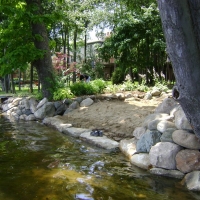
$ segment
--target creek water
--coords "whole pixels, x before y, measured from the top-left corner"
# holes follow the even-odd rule
[[[164,177],[155,176],[150,174],[146,171],[131,165],[124,155],[119,151],[109,151],[98,148],[85,143],[76,138],[64,135],[57,131],[38,122],[11,121],[0,115],[0,200],[72,200],[76,199],[83,200],[125,200],[134,199],[173,200],[177,199],[186,200],[200,199],[200,193],[189,192],[182,184],[180,180]]]

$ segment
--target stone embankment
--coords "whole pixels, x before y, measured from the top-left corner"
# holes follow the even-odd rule
[[[1,106],[2,112],[8,116],[18,120],[40,120],[45,124],[53,127],[63,133],[76,137],[93,144],[99,147],[111,150],[118,148],[130,159],[130,163],[146,170],[153,174],[166,176],[183,179],[183,182],[189,190],[200,191],[200,144],[199,140],[195,135],[180,105],[171,98],[166,98],[156,109],[154,113],[147,116],[144,121],[142,126],[136,128],[133,132],[133,138],[129,139],[123,139],[119,142],[110,139],[105,136],[101,137],[95,137],[90,135],[91,129],[77,128],[66,122],[62,116],[72,111],[78,107],[87,107],[92,105],[97,96],[93,96],[84,98],[80,97],[73,100],[65,99],[67,100],[56,102],[50,102],[45,98],[38,103],[34,98],[10,98],[2,103]],[[119,95],[102,96],[98,98],[116,98],[120,99],[123,95]],[[128,98],[128,96],[122,98]]]

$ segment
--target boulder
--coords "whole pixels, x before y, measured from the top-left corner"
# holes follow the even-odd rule
[[[172,138],[175,143],[183,147],[190,149],[200,149],[200,143],[198,139],[195,134],[189,132],[185,130],[177,130],[172,133]]]
[[[181,129],[192,130],[192,128],[188,121],[184,112],[181,107],[179,110],[175,112],[175,127],[176,125],[177,129]]]
[[[192,172],[191,172],[185,175],[185,176],[182,182],[185,184],[186,184],[186,186],[189,190],[196,191],[200,191],[200,177],[199,179],[200,175],[200,171],[194,171]]]
[[[163,133],[160,139],[162,143],[163,142],[170,142],[174,143],[173,139],[172,138],[172,133],[177,129],[173,128],[167,128]]]
[[[80,139],[89,143],[91,143],[99,147],[109,150],[115,150],[119,148],[119,143],[113,140],[106,137],[107,136],[99,137],[92,136],[91,137],[90,132],[85,132],[80,135]]]
[[[150,168],[150,173],[152,174],[164,176],[171,177],[179,179],[182,179],[183,178],[185,174],[177,170],[170,170],[159,168],[152,168],[151,170]]]
[[[147,153],[141,153],[137,154],[134,154],[131,158],[130,160],[131,164],[132,164],[140,168],[145,169],[149,169],[151,165],[150,162],[149,158],[149,154]]]
[[[134,131],[133,130],[133,135],[136,139],[140,139],[141,136],[146,132],[146,128],[142,127],[136,127]]]
[[[43,106],[38,109],[34,114],[37,119],[44,119],[46,117],[50,117],[54,116],[55,110],[54,103],[52,102],[45,102],[47,103],[43,104]]]
[[[80,107],[87,107],[93,104],[94,101],[90,98],[87,98],[80,103]]]
[[[145,100],[148,100],[152,99],[152,94],[149,92],[147,92],[144,97]]]
[[[200,152],[198,150],[194,150],[184,149],[186,150],[181,150],[181,151],[177,153],[176,158],[176,163],[177,169],[184,173],[188,173],[194,171],[200,170]]]
[[[168,98],[164,99],[162,103],[158,105],[159,106],[155,109],[155,113],[165,113],[170,114],[170,112],[173,108],[177,106],[179,104],[172,98]]]
[[[12,102],[13,107],[14,106],[18,106],[20,101],[23,99],[21,98],[15,98]]]
[[[67,128],[72,127],[72,124],[70,124],[66,123],[65,119],[61,116],[57,115],[58,116],[51,117],[47,117],[43,119],[43,123],[47,125],[53,126],[54,128],[61,132],[63,132],[63,130]]]
[[[31,114],[27,116],[26,114],[24,120],[28,121],[32,121],[36,120],[36,118],[34,114]]]
[[[149,152],[152,146],[159,142],[160,142],[161,133],[159,131],[155,130],[152,131],[148,130],[141,136],[141,137],[137,142],[136,149],[139,154],[140,151],[140,153],[144,152],[143,153]]]
[[[43,98],[38,104],[36,108],[38,109],[41,108],[44,104],[48,102],[48,99],[47,98]]]
[[[165,132],[168,128],[172,128],[176,129],[176,127],[174,123],[166,120],[164,120],[160,121],[157,125],[157,130],[161,132],[161,133]]]
[[[32,113],[36,112],[37,108],[38,102],[35,98],[31,97],[29,100],[30,109]]]
[[[154,120],[170,120],[171,118],[172,117],[168,114],[164,113],[155,113],[148,115],[144,120],[143,125],[142,126],[146,128],[147,128],[149,123]]]
[[[67,105],[63,103],[62,102],[58,108],[57,106],[57,108],[54,115],[63,115],[65,112],[67,108]]]
[[[151,95],[154,96],[160,96],[161,92],[158,88],[154,87],[152,91],[151,90]]]
[[[26,109],[30,109],[30,105],[29,100],[28,98],[23,98],[21,101],[20,105],[21,105]]]
[[[162,120],[156,119],[154,120],[149,122],[147,128],[150,130],[156,130],[157,128],[158,123]]]
[[[176,168],[176,162],[175,158],[177,153],[184,148],[176,144],[168,142],[160,142],[153,146],[152,147],[149,153],[150,159],[150,163],[154,166],[160,168],[168,169],[171,170],[175,170]]]
[[[77,101],[73,101],[75,102],[71,102],[73,103],[69,105],[69,109],[75,109],[79,108],[79,103]]]
[[[131,138],[133,139],[124,139],[119,142],[119,147],[122,153],[128,157],[129,158],[131,158],[132,155],[136,153],[136,147],[137,139],[135,138]]]

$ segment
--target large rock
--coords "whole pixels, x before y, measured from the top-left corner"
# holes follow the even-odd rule
[[[31,97],[29,100],[30,109],[32,113],[36,112],[37,108],[38,102],[35,98]]]
[[[160,96],[161,92],[157,87],[153,87],[153,91],[152,89],[151,94],[153,96]]]
[[[170,112],[173,108],[177,106],[179,104],[172,98],[166,98],[166,100],[165,98],[161,104],[159,104],[159,106],[155,109],[155,113],[165,113],[170,114]]]
[[[37,119],[44,119],[46,117],[50,117],[54,116],[55,110],[54,103],[52,102],[45,102],[47,103],[43,104],[43,106],[38,109],[34,114]]]
[[[172,133],[176,130],[178,129],[172,128],[167,128],[163,133],[160,139],[162,143],[163,142],[170,142],[174,143],[173,139],[172,138]]]
[[[73,102],[73,103],[69,105],[69,109],[75,109],[79,108],[79,103],[76,101]]]
[[[25,98],[21,100],[20,105],[22,106],[26,109],[30,109],[30,105],[29,100],[28,98]]]
[[[176,158],[176,163],[177,169],[184,173],[188,173],[194,171],[200,170],[200,152],[198,150],[194,150],[184,149],[186,150],[181,150],[181,151],[177,153]]]
[[[157,128],[158,123],[162,121],[163,120],[158,119],[154,119],[156,120],[151,121],[148,123],[148,127],[146,127],[150,130],[156,130]]]
[[[126,155],[127,157],[131,158],[132,155],[136,153],[136,147],[137,139],[135,138],[131,138],[133,139],[124,139],[119,142],[119,147],[122,153]]]
[[[114,150],[119,148],[119,143],[106,137],[107,136],[99,137],[92,136],[91,137],[90,132],[85,132],[80,135],[80,139],[82,139],[82,140],[102,148],[109,150]]]
[[[188,121],[184,112],[181,107],[180,108],[179,110],[175,112],[175,126],[178,128],[176,129],[181,129],[192,130],[192,128]]]
[[[87,107],[93,104],[94,101],[90,98],[87,98],[80,103],[80,107]]]
[[[56,110],[54,115],[63,115],[65,112],[67,108],[67,105],[63,103],[61,103],[60,106],[58,106]],[[54,103],[54,105],[55,105],[55,104]]]
[[[195,134],[189,132],[185,130],[177,130],[173,132],[172,137],[174,142],[179,145],[189,149],[200,149],[200,143],[198,139]]]
[[[200,171],[195,171],[191,172],[187,174],[186,175],[183,180],[183,183],[185,183],[187,188],[190,190],[195,191],[200,191]]]
[[[176,127],[174,123],[169,121],[164,120],[160,121],[157,125],[157,130],[161,132],[162,133],[164,133],[168,128],[172,128],[176,129]]]
[[[154,166],[160,168],[168,169],[171,170],[175,170],[176,168],[176,162],[175,158],[177,153],[181,150],[182,150],[182,147],[176,144],[168,142],[160,142],[153,146],[152,147],[149,153],[150,159],[150,163]]]
[[[52,126],[58,130],[58,131],[63,132],[63,130],[65,130],[67,128],[72,127],[72,124],[66,123],[65,119],[62,117],[58,115],[53,117],[48,117],[44,118],[43,123],[47,125]]]
[[[46,98],[44,98],[38,103],[37,108],[37,109],[41,108],[44,104],[48,102],[48,99]]]
[[[146,132],[146,128],[142,127],[136,127],[134,131],[133,130],[133,135],[136,139],[140,139],[141,136]]]
[[[149,158],[149,154],[147,153],[142,153],[138,154],[134,154],[131,158],[130,160],[131,164],[132,164],[140,168],[147,169],[149,169],[151,165],[150,162]]]
[[[90,131],[89,129],[82,128],[68,127],[63,127],[62,129],[62,133],[69,135],[74,137],[79,138],[82,133]]]
[[[148,130],[141,136],[141,137],[138,141],[136,147],[137,152],[145,153],[150,151],[151,147],[157,143],[160,142],[161,133],[159,131],[155,130],[152,131]]]
[[[149,115],[144,119],[143,126],[143,127],[147,128],[149,123],[152,121],[157,120],[170,120],[171,118],[172,117],[168,114],[164,113],[154,113]]]
[[[150,168],[150,173],[152,174],[164,176],[171,177],[179,179],[182,179],[183,178],[185,174],[177,170],[168,170],[160,168],[152,168],[151,170]]]

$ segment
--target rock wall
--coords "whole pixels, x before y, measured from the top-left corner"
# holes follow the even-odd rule
[[[193,190],[200,191],[200,144],[199,140],[195,135],[180,105],[171,98],[166,98],[156,109],[154,113],[147,116],[144,121],[142,126],[136,128],[133,132],[133,138],[128,140],[125,139],[120,141],[119,146],[120,150],[130,159],[131,164],[135,165],[146,170],[153,174],[172,177],[182,179],[189,190]],[[67,99],[55,102],[50,102],[45,98],[39,102],[35,99],[31,97],[15,98],[11,97],[2,104],[1,105],[2,112],[8,116],[18,120],[40,120],[47,121],[51,119],[49,123],[53,126],[53,121],[56,119],[55,116],[67,114],[80,106],[89,106],[93,103],[96,96],[89,97],[79,97],[73,100]],[[116,95],[106,96],[105,98],[114,98],[123,99],[121,94]],[[64,130],[64,132],[69,132],[69,130]],[[115,147],[119,145],[116,143]],[[109,142],[114,142],[110,140]]]
[[[148,170],[153,174],[167,176],[176,178],[183,179],[182,183],[183,182],[189,190],[193,190],[200,191],[200,179],[195,176],[200,177],[200,141],[195,135],[181,107],[174,99],[170,98],[166,98],[156,109],[154,113],[146,117],[143,123],[143,127],[137,127],[133,132],[133,139],[129,140],[121,140],[119,145],[120,149],[125,155],[129,157],[131,163],[141,168]]]

